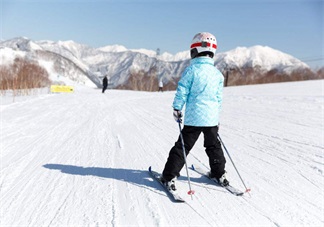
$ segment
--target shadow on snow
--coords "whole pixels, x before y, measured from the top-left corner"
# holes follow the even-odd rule
[[[95,176],[101,178],[105,178],[114,179],[127,182],[135,185],[141,187],[148,189],[156,193],[157,193],[156,189],[162,192],[164,191],[159,184],[159,183],[154,181],[150,176],[147,170],[124,169],[116,168],[112,168],[90,167],[86,167],[69,165],[57,164],[46,164],[42,167],[53,170],[58,170],[66,174],[85,176]]]
[[[53,170],[58,170],[66,174],[85,176],[95,176],[101,178],[115,179],[121,181],[127,182],[140,187],[144,188],[153,192],[161,195],[168,196],[165,191],[160,184],[152,179],[148,171],[148,170],[123,169],[119,168],[113,168],[91,167],[86,167],[69,165],[57,164],[46,164],[42,167]],[[191,178],[191,182],[193,183],[195,187],[207,187],[212,190],[223,191],[214,185],[208,187],[208,181],[203,177],[199,177],[197,178]],[[181,176],[177,179],[181,180],[186,181],[187,177]],[[203,183],[207,183],[207,185],[201,184]]]

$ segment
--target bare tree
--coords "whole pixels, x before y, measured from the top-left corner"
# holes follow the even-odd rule
[[[43,68],[36,62],[20,58],[16,58],[13,63],[13,64],[5,66],[0,66],[0,73],[1,75],[0,80],[0,84],[1,94],[4,95],[6,90],[12,90],[14,97],[18,95],[26,95],[30,94],[31,90],[35,88],[39,88],[49,86],[50,82],[47,71]]]

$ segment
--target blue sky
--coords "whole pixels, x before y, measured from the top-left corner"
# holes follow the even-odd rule
[[[211,32],[216,36],[218,43],[218,52],[225,52],[240,46],[250,47],[256,45],[262,45],[271,47],[292,55],[313,66],[319,65],[324,67],[324,0],[198,0],[194,1],[190,0],[1,0],[1,9],[0,23],[1,39],[5,40],[21,36],[27,37],[33,40],[45,40],[60,41],[69,40],[95,47],[118,44],[130,49],[137,49],[142,48],[154,50],[160,48],[162,52],[168,52],[174,54],[181,51],[188,50],[192,37],[197,33],[203,31]]]

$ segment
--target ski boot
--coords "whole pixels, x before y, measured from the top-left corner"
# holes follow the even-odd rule
[[[177,190],[175,184],[175,182],[176,178],[174,178],[170,181],[166,181],[162,176],[161,179],[160,179],[163,184],[164,184],[169,191],[175,191]]]
[[[220,178],[216,178],[213,173],[209,173],[209,177],[212,179],[215,179],[220,185],[224,187],[224,186],[228,186],[229,184],[229,182],[226,177],[226,171]]]

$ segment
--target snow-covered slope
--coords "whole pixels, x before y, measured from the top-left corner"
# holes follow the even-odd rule
[[[192,186],[196,192],[192,201],[186,193],[188,190],[185,169],[177,182],[179,192],[188,202],[183,204],[172,203],[160,186],[149,177],[147,170],[151,164],[156,171],[162,171],[169,152],[179,134],[177,124],[173,121],[171,105],[175,92],[155,93],[109,90],[103,95],[100,90],[78,87],[74,94],[46,94],[23,101],[12,103],[12,97],[4,96],[1,103],[1,129],[0,226],[270,226],[315,226],[320,227],[324,225],[324,180],[323,175],[324,149],[323,92],[324,80],[314,81],[247,86],[225,88],[220,134],[247,186],[252,189],[251,196],[235,197],[223,189],[210,184],[194,172],[190,171]],[[189,164],[195,164],[207,169],[208,162],[203,146],[203,136],[201,136],[188,157]],[[231,183],[242,190],[243,186],[228,158],[226,167]]]
[[[0,55],[1,63],[0,65],[6,65],[13,64],[14,61],[16,57],[20,58],[25,58],[26,54],[26,52],[25,51],[15,50],[11,48],[5,47],[0,49]]]

